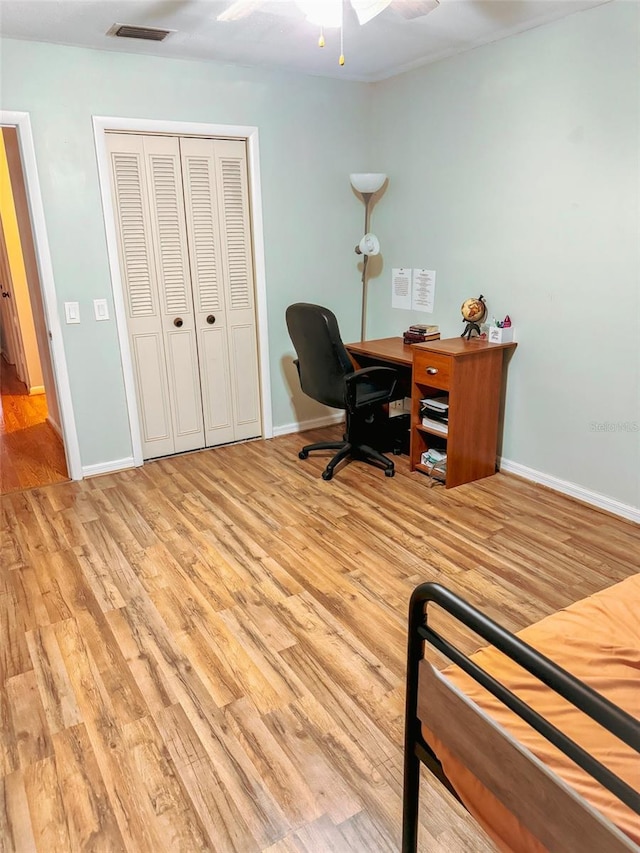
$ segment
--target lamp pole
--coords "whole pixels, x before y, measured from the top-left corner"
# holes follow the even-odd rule
[[[369,233],[369,225],[370,203],[372,196],[381,189],[387,178],[385,173],[350,173],[351,186],[361,195],[365,205],[365,225],[364,234],[366,239],[358,244],[355,250],[357,254],[363,255],[362,284],[361,331],[361,341],[365,340],[366,328],[367,274],[368,254],[378,254],[380,250],[377,238]]]
[[[368,254],[364,253],[363,258],[362,285],[361,329],[361,341],[366,340],[366,315],[367,293],[367,280],[366,275],[368,260]],[[369,204],[373,193],[362,193],[365,205],[365,221],[364,234],[369,234]]]

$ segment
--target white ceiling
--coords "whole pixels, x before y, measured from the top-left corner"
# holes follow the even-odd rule
[[[325,31],[326,48],[317,47],[318,28],[308,22],[292,0],[266,0],[258,11],[239,21],[219,22],[216,16],[230,5],[230,0],[0,0],[0,32],[3,36],[108,50],[248,65],[351,80],[374,81],[441,59],[598,5],[610,0],[441,0],[440,6],[426,16],[408,21],[389,8],[361,27],[349,3],[345,0],[344,48],[346,59],[344,67],[338,66],[339,36],[336,30]],[[161,43],[115,38],[106,34],[114,23],[158,27],[176,31]]]

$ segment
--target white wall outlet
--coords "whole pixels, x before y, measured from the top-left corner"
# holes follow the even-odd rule
[[[64,302],[66,324],[73,324],[80,323],[79,302]]]
[[[93,299],[95,318],[98,321],[109,320],[109,315],[108,308],[106,299]]]

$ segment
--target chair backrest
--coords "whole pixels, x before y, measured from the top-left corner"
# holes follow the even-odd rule
[[[354,368],[342,341],[335,315],[328,309],[318,305],[303,303],[297,303],[289,306],[286,311],[286,320],[289,333],[298,357],[298,369],[303,392],[324,405],[345,409],[345,376],[354,372]]]

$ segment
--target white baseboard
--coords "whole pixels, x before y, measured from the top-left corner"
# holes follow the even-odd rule
[[[47,422],[52,428],[60,438],[62,440],[64,440],[63,434],[60,426],[57,422],[52,419],[49,414],[46,419]]]
[[[499,461],[499,466],[502,471],[513,473],[523,478],[546,486],[554,490],[637,523],[640,523],[640,508],[625,504],[616,500],[573,483],[536,470],[502,457]]]
[[[278,427],[274,427],[273,432],[274,437],[276,436],[299,432],[331,425],[344,420],[344,412],[340,411],[319,418],[313,419],[300,423],[293,423]],[[135,467],[135,462],[133,457],[127,457],[127,458],[84,466],[82,468],[83,477],[90,477],[102,474],[111,473],[130,468]]]
[[[343,421],[345,416],[342,409],[328,415],[302,422],[296,422],[273,428],[273,437],[277,436],[305,431],[335,424]]]
[[[45,394],[45,388],[42,384],[38,386],[31,386],[29,389],[29,396],[40,395]]]
[[[102,474],[111,473],[130,468],[135,467],[133,456],[118,460],[112,460],[107,462],[84,466],[82,468],[83,477],[90,477]]]

